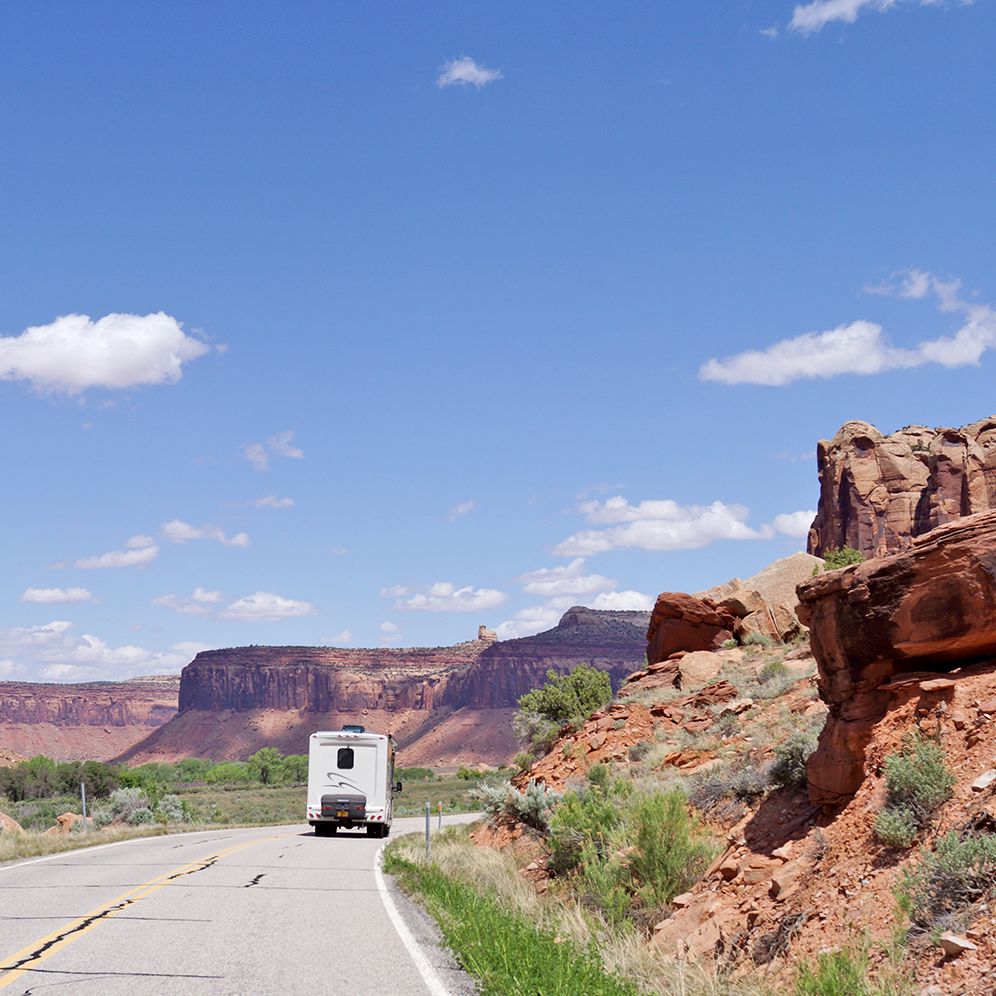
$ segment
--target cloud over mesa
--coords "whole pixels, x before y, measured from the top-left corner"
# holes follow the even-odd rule
[[[439,612],[474,612],[495,607],[503,603],[507,597],[505,593],[494,589],[482,588],[474,588],[470,586],[458,587],[450,582],[438,582],[422,589],[413,590],[403,586],[392,586],[381,590],[382,597],[396,597],[395,607],[401,610]]]
[[[801,379],[824,379],[846,374],[870,375],[895,370],[915,368],[931,363],[950,368],[979,364],[984,353],[996,346],[996,310],[987,305],[965,301],[960,296],[960,282],[943,280],[925,271],[908,270],[892,283],[866,288],[869,293],[914,300],[933,295],[941,312],[963,314],[963,323],[953,335],[923,341],[910,348],[891,345],[880,325],[861,319],[824,332],[811,332],[779,341],[764,349],[750,350],[722,359],[709,359],[699,370],[699,379],[732,385],[743,384],[783,386]]]
[[[46,325],[28,327],[19,336],[0,337],[0,379],[28,381],[36,390],[75,395],[92,388],[120,389],[177,382],[181,378],[183,365],[207,353],[209,346],[185,334],[180,323],[170,315],[160,312],[143,316],[131,314],[109,314],[95,321],[85,315],[73,314],[60,317]]]
[[[901,6],[909,6],[912,0],[813,0],[813,2],[795,5],[789,27],[805,35],[820,31],[827,24],[838,21],[852,24],[862,12],[868,11],[882,13]],[[971,6],[975,0],[955,0],[951,3],[947,3],[943,0],[917,0],[920,7],[961,6]]]
[[[109,552],[79,559],[75,561],[75,566],[80,569],[107,569],[122,568],[147,565],[155,559],[159,552],[159,548],[151,537],[143,535],[136,535],[127,540],[123,550]]]
[[[253,594],[241,597],[219,613],[219,618],[244,621],[275,621],[290,618],[314,615],[315,607],[309,602],[292,599],[270,592],[257,591]]]

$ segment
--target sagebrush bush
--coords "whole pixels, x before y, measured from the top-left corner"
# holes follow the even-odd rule
[[[743,646],[752,647],[756,646],[760,647],[769,648],[773,646],[775,641],[767,634],[756,632],[751,632],[743,639]]]
[[[915,843],[920,831],[920,824],[914,815],[904,807],[887,807],[877,814],[874,825],[874,834],[879,841],[888,847],[900,849],[907,849]]]
[[[917,733],[901,752],[888,755],[884,762],[887,792],[887,806],[891,808],[907,808],[923,827],[937,810],[950,798],[956,779],[946,768],[944,753],[939,744]]]
[[[551,818],[547,844],[550,850],[550,868],[558,875],[577,867],[586,853],[589,861],[603,859],[607,851],[610,833],[620,824],[622,796],[627,787],[620,783],[609,786],[604,766],[595,766],[589,773],[589,785],[566,793]]]
[[[641,741],[629,747],[628,754],[631,761],[639,761],[644,759],[649,754],[653,747],[652,743],[648,741]]]
[[[817,747],[818,736],[815,731],[802,730],[791,734],[785,741],[774,748],[776,759],[770,770],[771,778],[775,784],[785,787],[801,787],[806,785],[806,763]]]
[[[758,673],[757,678],[758,682],[763,684],[772,680],[772,679],[784,677],[789,673],[789,669],[783,660],[777,659],[770,661],[764,665]]]
[[[480,802],[484,811],[490,822],[511,821],[521,822],[534,829],[544,832],[548,830],[551,817],[561,798],[560,794],[530,779],[525,792],[520,792],[508,782],[497,783],[483,782],[470,791],[469,797]]]
[[[952,831],[939,839],[935,851],[925,853],[917,866],[905,873],[899,887],[900,897],[913,925],[923,930],[931,930],[937,927],[959,926],[955,919],[959,913],[992,893],[996,884],[996,833],[961,838]]]
[[[186,815],[182,801],[178,796],[171,794],[167,794],[161,798],[157,807],[157,812],[161,819],[168,823],[177,823],[186,821]]]
[[[750,760],[744,762],[712,768],[689,779],[689,800],[694,807],[705,813],[716,811],[720,813],[734,810],[746,803],[752,803],[762,796],[772,786],[771,766]]]
[[[140,807],[133,810],[127,818],[127,822],[131,825],[138,825],[151,823],[155,821],[155,817],[153,811],[147,807]]]
[[[141,788],[134,787],[116,789],[110,794],[108,805],[113,818],[131,822],[132,815],[138,810],[147,809],[151,812],[150,801],[147,793]]]

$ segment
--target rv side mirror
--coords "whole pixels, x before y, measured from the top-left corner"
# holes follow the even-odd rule
[[[396,783],[395,789],[395,793],[401,793],[403,790],[403,786],[401,782],[400,781]]]

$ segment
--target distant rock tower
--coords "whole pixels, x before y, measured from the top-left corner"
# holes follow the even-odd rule
[[[480,641],[493,642],[497,641],[498,637],[497,633],[483,625],[479,626],[477,639]]]

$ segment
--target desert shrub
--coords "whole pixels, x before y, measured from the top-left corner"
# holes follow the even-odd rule
[[[905,807],[888,807],[879,812],[876,817],[874,825],[874,834],[879,841],[888,847],[906,849],[914,844],[920,832],[920,825],[915,816]]]
[[[752,803],[764,795],[771,785],[771,765],[762,765],[754,761],[749,760],[745,762],[715,767],[689,778],[689,801],[696,808],[705,813],[715,812],[719,816],[733,813],[741,809],[743,805]]]
[[[508,782],[495,783],[483,781],[472,789],[469,794],[471,798],[479,802],[490,822],[511,821],[520,822],[543,833],[548,830],[551,817],[561,798],[560,794],[530,779],[525,792],[520,792]]]
[[[920,830],[927,826],[935,813],[951,796],[955,778],[946,768],[943,751],[939,744],[918,733],[908,740],[902,751],[888,755],[884,761],[886,784],[886,806],[876,819],[875,832],[884,845],[896,847],[910,846]],[[909,832],[910,827],[916,827],[912,839]]]
[[[830,548],[824,551],[823,557],[826,570],[837,570],[854,564],[861,563],[864,559],[863,554],[858,550],[846,545],[841,548]]]
[[[592,713],[608,704],[612,697],[610,678],[607,672],[582,664],[566,675],[559,675],[552,669],[548,670],[546,684],[523,695],[518,701],[519,712],[528,717],[538,717],[559,728],[566,724],[578,725],[586,720]]]
[[[749,647],[760,647],[769,648],[773,646],[775,641],[767,634],[756,632],[752,632],[747,635],[743,641],[743,645]]]
[[[131,818],[136,811],[146,809],[151,813],[149,796],[144,789],[136,787],[125,787],[113,791],[109,798],[109,808],[113,818],[131,822]]]
[[[155,818],[152,810],[147,807],[140,807],[133,810],[127,818],[127,822],[131,825],[140,825],[154,822]]]
[[[721,649],[735,649],[738,645],[737,640],[733,638],[728,639],[723,641],[720,645]]]
[[[869,996],[873,991],[868,979],[869,961],[866,951],[839,950],[820,953],[815,964],[807,961],[802,963],[797,974],[794,989],[796,996]]]
[[[551,870],[559,874],[574,868],[580,864],[584,855],[590,862],[604,859],[608,846],[609,835],[619,824],[621,817],[621,800],[627,786],[620,782],[609,784],[607,768],[597,764],[589,773],[589,785],[566,793],[551,818],[548,839]]]
[[[186,815],[182,800],[176,795],[169,794],[163,796],[160,800],[157,809],[160,818],[169,823],[177,823],[186,821]]]
[[[635,761],[643,760],[650,752],[653,746],[651,742],[647,741],[641,741],[629,747],[628,754],[630,760]]]
[[[93,810],[91,814],[92,825],[97,829],[102,829],[110,824],[114,818],[109,808],[102,806]]]
[[[463,766],[458,769],[456,776],[458,778],[467,781],[475,781],[484,777],[488,772]]]
[[[530,764],[534,756],[544,754],[549,750],[561,728],[561,724],[555,722],[535,711],[520,708],[513,717],[513,731],[516,737],[530,749],[526,752],[531,756]]]
[[[797,676],[788,670],[779,677],[772,677],[762,683],[758,683],[750,689],[750,696],[756,699],[768,700],[780,697],[793,688],[798,680]]]
[[[770,661],[764,665],[758,673],[757,678],[758,682],[762,684],[767,683],[773,679],[785,677],[789,672],[788,666],[780,659]]]
[[[520,771],[525,771],[529,769],[535,760],[535,756],[531,753],[527,751],[523,751],[516,754],[512,762],[516,769]]]
[[[817,747],[818,737],[814,730],[798,731],[790,735],[785,741],[774,748],[776,759],[771,769],[771,778],[776,785],[787,787],[803,787],[806,783],[806,763]]]
[[[952,831],[939,839],[934,852],[927,852],[917,866],[905,873],[899,887],[900,900],[914,926],[922,930],[930,930],[940,927],[957,926],[956,917],[972,905],[992,893],[996,879],[996,833],[961,838]]]
[[[399,767],[395,769],[395,780],[400,780],[404,782],[425,781],[430,781],[435,778],[435,774],[431,768],[423,767],[413,767],[407,768]]]

